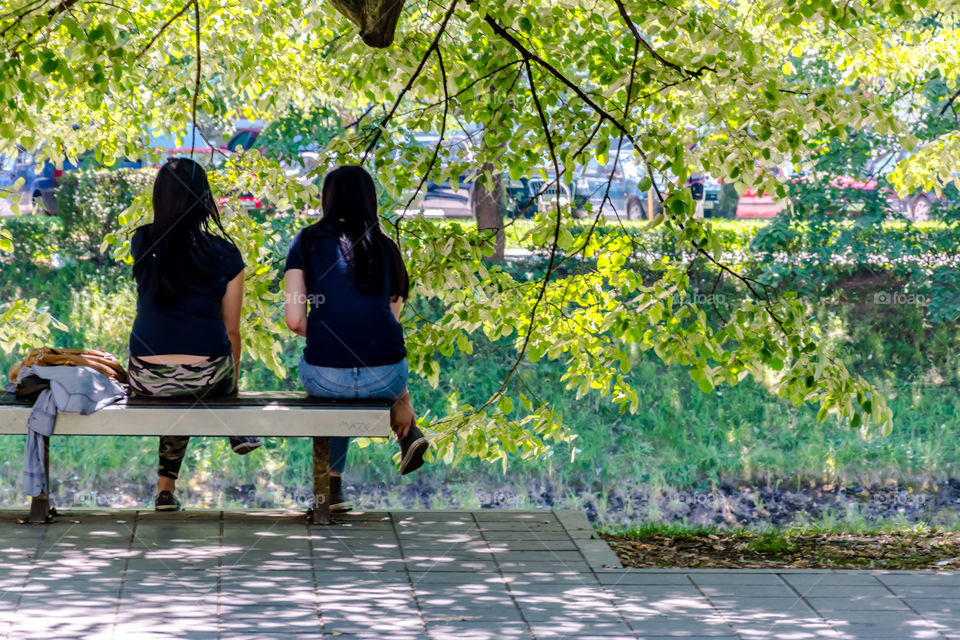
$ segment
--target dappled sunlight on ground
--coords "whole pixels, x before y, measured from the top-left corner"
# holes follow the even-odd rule
[[[13,512],[0,512],[0,640],[67,638],[125,639],[192,638],[357,638],[491,640],[506,638],[666,638],[775,639],[944,638],[960,635],[960,575],[951,573],[895,572],[624,570],[584,520],[566,512],[385,512],[349,514],[332,526],[308,526],[302,515],[294,512],[190,512],[171,514],[110,510],[65,512],[49,526],[19,525]]]

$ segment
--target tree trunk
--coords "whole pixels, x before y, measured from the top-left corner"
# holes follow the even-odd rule
[[[396,27],[404,4],[404,0],[329,0],[334,8],[360,28],[360,35],[368,46],[376,48],[387,48],[393,41]]]
[[[483,185],[480,180],[474,182],[471,198],[471,208],[477,223],[477,227],[480,232],[487,232],[494,236],[490,239],[494,242],[495,252],[486,260],[499,262],[504,259],[505,240],[504,219],[505,199],[502,178],[498,173],[494,172],[493,165],[484,165],[485,172],[494,173],[494,187],[492,192]]]

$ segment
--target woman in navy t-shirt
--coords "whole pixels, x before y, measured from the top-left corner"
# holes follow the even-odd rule
[[[241,350],[240,321],[243,292],[244,263],[239,251],[224,231],[203,167],[188,158],[173,158],[160,168],[153,189],[154,221],[137,229],[131,241],[131,253],[134,259],[133,274],[137,284],[137,315],[130,335],[128,372],[131,389],[138,395],[166,397],[185,396],[200,400],[236,392]],[[158,511],[177,511],[181,505],[173,493],[189,438],[180,436],[160,437],[158,483],[155,507]],[[230,437],[233,451],[244,455],[262,444],[256,437]],[[211,234],[211,224],[221,235]]]
[[[360,166],[342,166],[328,173],[322,185],[322,219],[298,233],[290,246],[285,269],[285,315],[288,328],[307,339],[299,370],[306,391],[312,396],[332,398],[381,398],[394,400],[390,421],[401,445],[401,475],[421,467],[428,442],[416,426],[407,386],[408,366],[399,315],[404,301],[409,295],[409,279],[398,247],[380,228],[375,187],[372,177]],[[343,498],[341,476],[345,466],[348,438],[331,438],[331,510],[342,511],[351,507]]]

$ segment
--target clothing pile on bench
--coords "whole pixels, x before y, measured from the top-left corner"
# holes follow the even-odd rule
[[[46,493],[46,471],[44,465],[44,438],[52,435],[59,411],[88,415],[126,397],[126,391],[120,383],[127,380],[126,373],[115,356],[106,352],[60,349],[46,347],[32,350],[25,359],[10,370],[10,382],[6,388],[22,399],[32,399],[33,407],[27,423],[28,430],[23,477],[24,492],[32,497]]]

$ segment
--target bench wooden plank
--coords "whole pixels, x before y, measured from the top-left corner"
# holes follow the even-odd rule
[[[279,398],[261,394],[254,398],[252,394],[235,398],[232,403],[221,400],[213,401],[172,402],[168,399],[131,399],[128,403],[109,406],[89,416],[65,413],[58,416],[55,435],[144,436],[174,435],[197,436],[225,436],[308,437],[323,436],[386,437],[391,433],[389,422],[389,401],[338,402],[308,399],[301,394],[296,397]],[[26,423],[32,406],[14,400],[13,395],[0,396],[0,435],[22,435],[27,433]]]

